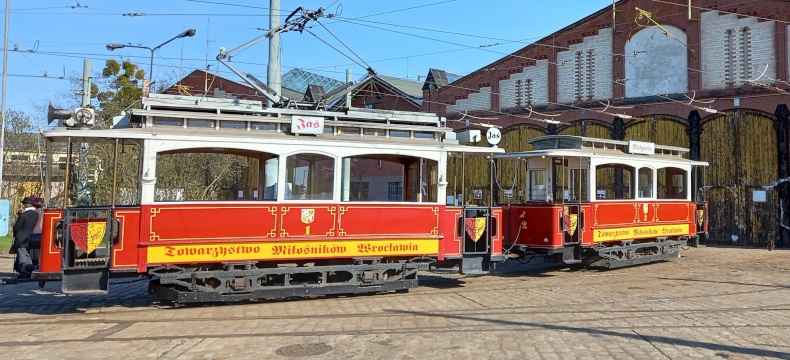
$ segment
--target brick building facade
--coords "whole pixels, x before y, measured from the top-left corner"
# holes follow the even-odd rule
[[[789,53],[790,1],[760,0],[736,3],[720,0],[685,0],[621,0],[443,87],[424,90],[422,109],[459,120],[465,114],[480,117],[503,128],[502,146],[511,151],[529,150],[524,140],[547,134],[567,134],[626,140],[639,140],[690,148],[691,157],[710,162],[710,168],[698,174],[698,195],[711,205],[711,241],[755,245],[772,240],[785,247],[790,246],[790,212],[780,209],[790,209],[790,151],[788,145],[788,101],[790,57]],[[767,191],[766,202],[755,200],[754,191]],[[451,122],[452,126],[462,129],[465,123]]]

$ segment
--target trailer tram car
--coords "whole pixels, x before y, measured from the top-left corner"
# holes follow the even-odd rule
[[[42,134],[47,144],[45,196],[51,206],[45,210],[40,267],[32,276],[41,282],[60,280],[64,294],[108,293],[111,277],[150,277],[149,292],[178,303],[232,301],[331,294],[405,291],[418,285],[417,270],[454,267],[465,273],[485,273],[492,262],[502,261],[502,209],[478,206],[446,206],[447,156],[488,156],[502,150],[460,145],[443,119],[432,114],[359,109],[342,112],[264,108],[262,102],[153,94],[143,99],[143,107],[115,120],[110,128],[93,129],[78,123],[72,128],[61,126]],[[223,187],[209,168],[230,160],[236,170],[234,183]],[[185,175],[185,170],[206,165],[205,176]],[[51,163],[58,149],[66,149],[61,166]],[[199,192],[186,185],[193,182],[205,185]],[[201,165],[199,156],[213,156]]]
[[[493,155],[496,159],[513,158],[526,169],[525,203],[505,205],[505,249],[521,257],[543,256],[545,261],[594,267],[613,268],[680,257],[680,247],[699,244],[699,235],[708,234],[707,203],[694,201],[693,189],[700,187],[694,180],[696,173],[708,163],[684,158],[689,149],[632,141],[617,141],[565,135],[551,135],[532,139],[533,151]]]

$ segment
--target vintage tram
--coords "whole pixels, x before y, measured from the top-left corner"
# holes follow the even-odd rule
[[[523,167],[526,181],[524,203],[504,205],[505,229],[505,249],[520,257],[543,256],[544,260],[595,267],[613,268],[680,257],[680,247],[698,244],[700,235],[707,234],[707,202],[697,201],[698,175],[708,162],[687,159],[688,149],[636,141],[620,141],[565,135],[549,135],[529,140],[535,150],[493,155],[497,159],[514,159]]]
[[[107,293],[112,277],[133,276],[150,278],[149,292],[179,303],[247,300],[329,294],[401,291],[417,286],[417,270],[450,267],[466,273],[485,273],[492,262],[502,261],[502,209],[482,206],[446,206],[447,156],[487,156],[503,150],[460,145],[442,117],[424,113],[355,109],[341,112],[265,107],[260,101],[154,94],[143,99],[142,106],[101,129],[78,124],[72,127],[59,126],[42,134],[48,146],[44,196],[50,206],[45,210],[39,270],[32,277],[40,281],[61,280],[64,294]],[[55,154],[62,154],[60,166],[51,163]],[[235,174],[231,182],[222,172]],[[192,172],[202,166],[206,172]]]

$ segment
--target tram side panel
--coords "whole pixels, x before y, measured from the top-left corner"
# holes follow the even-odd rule
[[[686,201],[608,201],[582,204],[554,204],[544,203],[508,205],[505,209],[505,244],[515,254],[524,256],[539,255],[555,255],[558,261],[569,263],[584,262],[593,266],[616,267],[677,257],[679,247],[707,232],[707,213],[706,204]]]
[[[235,261],[271,261],[325,259],[347,259],[361,257],[394,257],[439,256],[440,205],[344,205],[315,203],[287,205],[279,204],[244,205],[168,204],[144,206],[143,213],[150,213],[149,221],[142,224],[142,232],[149,235],[142,244],[146,249],[146,262],[140,265],[141,270],[147,266],[172,263],[205,263]]]

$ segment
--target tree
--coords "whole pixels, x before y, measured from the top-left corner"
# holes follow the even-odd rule
[[[39,136],[35,133],[29,116],[22,111],[9,110],[6,114],[5,127],[6,125],[3,162],[4,164],[2,189],[4,197],[10,200],[11,209],[17,209],[22,198],[29,195],[42,195],[42,185],[43,169],[39,159],[44,155]],[[15,214],[12,214],[11,223],[15,220]]]

